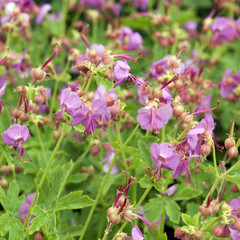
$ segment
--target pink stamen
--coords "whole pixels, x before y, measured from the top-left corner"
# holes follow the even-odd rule
[[[176,74],[172,79],[161,87],[161,91],[163,89],[171,83],[178,79],[178,74]]]
[[[139,51],[138,56],[137,58],[134,58],[124,54],[121,54],[113,55],[114,58],[122,58],[133,62],[137,62],[140,56],[141,56],[141,51],[140,53]]]
[[[220,102],[218,99],[216,107],[208,109],[198,111],[193,113],[192,115],[195,115],[207,112],[211,111],[215,109],[219,106]]]
[[[89,50],[90,49],[91,49],[90,45],[85,34],[83,33],[82,32],[81,36],[80,36],[83,41]]]
[[[148,226],[155,230],[156,232],[156,230],[152,225],[156,226],[157,228],[157,225],[153,222],[139,215],[135,214],[133,215],[135,216],[141,220]]]
[[[52,56],[47,60],[41,68],[43,70],[47,64],[51,62],[56,56],[60,51],[60,47],[57,43],[53,46],[58,48],[57,49],[56,52],[55,50]]]
[[[183,92],[181,98],[180,103],[182,103],[185,96],[187,85],[186,83],[184,86]]]

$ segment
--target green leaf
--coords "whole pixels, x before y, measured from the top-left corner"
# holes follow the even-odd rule
[[[208,164],[208,166],[203,165],[205,164],[199,163],[198,162],[198,166],[203,169],[204,172],[209,173],[215,175],[216,174],[216,170],[215,169],[212,165]]]
[[[203,193],[202,192],[202,191],[198,189],[195,189],[188,184],[182,184],[180,185],[179,185],[176,192],[173,196],[174,199],[177,200],[186,200],[190,199],[195,198]]]
[[[153,186],[152,180],[148,175],[143,177],[139,180],[140,187],[145,188],[149,188],[147,187]]]
[[[24,201],[24,195],[23,195],[20,197],[18,197],[19,193],[19,190],[18,185],[14,179],[10,184],[9,187],[7,194],[7,197],[5,205],[6,210],[11,216],[15,217],[19,212],[19,208]]]
[[[58,210],[71,209],[79,209],[93,205],[94,201],[87,196],[86,195],[82,196],[82,192],[84,191],[74,191],[76,192],[71,192],[71,193],[59,199],[57,202],[55,210],[58,211]]]
[[[148,167],[149,168],[153,168],[154,166],[154,164],[151,158],[150,147],[150,146],[154,141],[152,142],[150,139],[154,140],[153,139],[152,137],[143,137],[138,140],[138,145],[140,152],[141,157],[146,163]]]
[[[113,126],[109,125],[108,128],[108,133],[107,131],[110,142],[114,142],[116,138],[116,136],[113,130]]]
[[[121,19],[122,24],[131,28],[135,29],[139,29],[139,28],[141,29],[146,28],[150,25],[152,24],[152,19],[149,17],[140,17],[132,19],[129,19],[129,17],[125,17]]]
[[[192,217],[190,215],[183,213],[182,212],[181,217],[183,222],[187,225],[193,225],[192,222]]]
[[[159,239],[162,240],[167,240],[168,238],[167,239],[167,234],[165,233],[163,233],[160,237]]]
[[[202,228],[206,228],[204,227],[209,226],[204,230],[212,229],[215,225],[219,224],[219,221],[216,220],[220,218],[218,217],[210,217],[212,218],[208,218],[203,221]]]
[[[80,183],[87,179],[88,175],[87,173],[74,173],[76,174],[72,174],[68,177],[67,182],[68,183]]]
[[[140,156],[139,153],[138,149],[134,147],[128,146],[122,146],[122,150],[126,153],[130,155],[132,155],[136,156],[136,155]]]
[[[11,119],[8,112],[4,109],[6,108],[3,108],[1,113],[0,122],[0,133],[3,133],[11,124]]]
[[[226,180],[230,182],[235,183],[240,189],[240,175],[239,174],[233,175],[231,175],[227,174],[226,176]]]
[[[166,206],[165,207],[167,216],[168,216],[170,221],[174,223],[178,224],[180,220],[180,208],[178,204],[172,199],[168,199],[166,202]]]
[[[23,226],[20,221],[16,218],[12,216],[11,216],[7,213],[1,216],[0,217],[0,235],[4,237],[9,230],[9,240],[15,240],[24,239],[23,234]]]
[[[148,211],[148,213],[144,216],[147,218],[153,221],[157,221],[158,219],[161,215],[165,209],[166,203],[165,199],[161,197],[157,197],[159,198],[151,198],[147,204],[145,204],[144,209],[144,211]]]
[[[80,124],[76,126],[73,126],[74,130],[78,131],[79,132],[84,132],[85,131],[85,127],[82,125]]]
[[[0,203],[4,206],[2,207],[6,208],[6,204],[7,198],[4,190],[0,185]]]
[[[109,176],[107,181],[105,185],[104,186],[103,191],[103,195],[105,195],[108,191],[114,182],[118,180],[118,182],[120,182],[122,177],[123,178],[125,177],[121,174],[116,174],[114,175]]]
[[[33,233],[42,227],[44,227],[45,231],[46,231],[47,235],[51,236],[52,239],[58,239],[56,233],[56,218],[55,213],[54,211],[41,208],[39,205],[36,205],[31,212],[32,215],[36,216],[36,217],[32,219],[30,228],[29,229],[29,233],[31,234]]]
[[[73,162],[71,161],[62,166],[58,165],[53,174],[54,177],[53,177],[51,189],[51,193],[56,194],[56,195],[58,199],[60,195],[63,188],[64,187],[68,177],[71,171],[73,166]]]
[[[11,165],[13,162],[13,158],[10,152],[8,151],[10,150],[5,150],[4,153],[4,155],[7,161],[8,165]]]
[[[55,169],[51,176],[46,178],[41,188],[38,201],[38,205],[49,210],[54,209],[57,199],[58,199],[70,173],[73,165],[73,164],[72,160],[62,166],[58,165]],[[41,173],[40,172],[38,178],[40,178]],[[45,197],[48,196],[47,198]]]

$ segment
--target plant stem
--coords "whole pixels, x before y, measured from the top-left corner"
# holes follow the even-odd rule
[[[139,127],[139,124],[137,124],[135,128],[131,134],[127,139],[123,145],[124,146],[125,146],[130,142],[132,138],[135,134]]]
[[[2,152],[0,159],[0,166],[1,166],[4,159],[4,153]]]
[[[232,166],[229,170],[226,171],[226,174],[228,174],[233,171],[237,169],[238,168],[240,168],[240,161],[238,160],[236,164]]]
[[[24,229],[26,229],[27,233],[24,233],[28,235],[28,228],[29,220],[31,212],[39,194],[41,188],[44,182],[48,171],[52,163],[59,148],[65,136],[65,129],[63,129],[63,131],[57,143],[49,161],[44,172],[38,185],[37,184],[37,189],[33,200],[29,209],[28,213],[24,222]]]
[[[215,145],[213,141],[214,140],[211,140],[213,153],[213,161],[216,173],[217,175],[218,173],[217,165],[216,156]]]
[[[72,169],[72,172],[74,172],[79,166],[88,153],[92,145],[93,144],[89,144],[85,151],[81,156],[82,157],[80,157],[76,160]]]
[[[41,148],[42,152],[44,158],[45,166],[47,165],[47,158],[46,154],[42,140],[41,135],[39,129],[37,125],[37,123],[35,124],[37,133]]]
[[[165,219],[166,211],[164,210],[161,216],[161,222],[159,230],[161,230],[159,232],[159,236],[160,236],[164,233]]]
[[[111,171],[116,161],[117,157],[119,153],[117,152],[116,152],[112,161],[109,169],[106,175],[105,176],[100,188],[97,195],[94,203],[89,214],[83,229],[80,237],[79,240],[82,240],[84,237],[87,230],[89,224],[91,220],[93,214],[100,198],[104,187],[107,181]]]

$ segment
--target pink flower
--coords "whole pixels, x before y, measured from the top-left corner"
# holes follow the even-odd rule
[[[36,24],[41,24],[45,15],[50,11],[52,7],[51,6],[50,4],[43,4],[40,8],[40,9],[37,16],[36,21],[35,19]]]
[[[102,162],[105,162],[103,169],[104,172],[107,173],[109,169],[110,166],[115,154],[115,149],[111,150],[113,151],[108,151],[106,155],[102,160]],[[116,174],[118,172],[118,168],[116,164],[115,163],[110,173],[112,175]]]
[[[169,103],[164,105],[157,108],[155,106],[151,105],[145,107],[138,110],[137,122],[140,124],[141,128],[147,130],[151,131],[156,130],[157,134],[158,132],[158,130],[164,127],[172,116],[172,108]]]
[[[99,127],[98,121],[100,117],[104,112],[106,108],[106,101],[103,99],[96,99],[92,104],[92,106],[84,106],[80,109],[76,111],[76,112],[73,116],[73,120],[71,124],[72,126],[76,126],[80,124],[82,124],[85,128],[84,134],[87,133],[89,134],[94,132],[97,127],[98,125]]]
[[[136,85],[139,88],[141,88],[147,85],[147,83],[143,82],[135,77],[135,76],[129,73],[130,69],[130,67],[125,59],[122,59],[117,61],[115,66],[114,68],[114,72],[115,80],[117,81],[115,86],[114,87],[114,88],[118,86],[125,81],[129,80],[129,81],[131,80],[135,86]]]
[[[164,168],[170,170],[175,170],[176,166],[178,165],[180,161],[180,157],[178,153],[175,150],[174,146],[168,143],[163,143],[159,144],[155,143],[152,143],[151,146],[151,156],[152,160],[156,166],[155,167],[156,170],[155,171],[156,176],[161,177],[161,169]]]
[[[140,229],[135,225],[134,225],[131,232],[132,232],[132,238],[130,239],[135,240],[144,240],[144,237]]]
[[[59,98],[59,102],[61,106],[62,109],[58,112],[57,112],[53,118],[58,129],[59,125],[63,118],[63,116],[65,112],[72,116],[74,115],[75,110],[79,109],[80,108],[82,104],[82,100],[81,100],[76,92],[69,92],[68,89],[64,89],[61,94]]]
[[[19,154],[18,158],[20,159],[22,156],[24,159],[24,154],[25,150],[22,146],[23,143],[27,141],[30,136],[28,127],[19,124],[15,124],[11,126],[2,134],[2,139],[5,144],[13,146],[17,148],[18,148]]]
[[[28,213],[30,207],[35,195],[35,193],[31,193],[27,195],[25,200],[21,206],[20,205],[19,211],[21,214],[21,219],[25,219]],[[30,221],[35,217],[31,215],[30,220]]]
[[[211,107],[211,100],[213,95],[209,95],[205,97],[201,100],[200,104],[199,104],[195,107],[194,112],[198,112],[204,110],[210,109]],[[196,114],[196,116],[200,115],[201,114]]]

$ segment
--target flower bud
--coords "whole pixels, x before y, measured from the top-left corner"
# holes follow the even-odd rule
[[[34,104],[35,102],[38,106],[39,105],[43,104],[45,100],[44,101],[44,97],[40,94],[39,94],[35,96],[34,99]]]
[[[99,145],[96,145],[92,147],[91,149],[91,153],[94,157],[95,156],[99,153],[101,149]]]
[[[179,117],[184,113],[184,107],[180,104],[177,105],[173,107],[173,112],[174,116]]]
[[[80,96],[78,97],[80,97],[84,96],[85,92],[83,89],[79,88],[76,93]]]
[[[229,237],[231,233],[229,227],[227,226],[225,226],[223,230],[223,236],[221,236],[225,238]]]
[[[85,67],[86,63],[85,61],[80,61],[76,63],[76,66],[75,66],[78,71],[83,72],[85,73],[89,71],[89,70],[86,66]]]
[[[113,149],[113,148],[110,142],[106,142],[105,144],[104,142],[104,149],[107,151],[112,151]]]
[[[123,217],[125,221],[130,222],[136,218],[132,210],[132,205],[127,205],[129,206],[125,208],[127,209],[124,209]]]
[[[113,224],[119,224],[121,220],[121,217],[118,213],[119,209],[115,207],[111,206],[113,207],[108,208],[107,211],[107,215],[109,218],[109,222]]]
[[[192,237],[193,240],[201,240],[204,236],[204,235],[203,231],[199,230],[196,231],[196,232]]]
[[[18,108],[14,108],[11,112],[11,114],[14,118],[18,119],[20,117],[21,113],[21,112]]]
[[[235,138],[229,137],[225,140],[224,144],[226,149],[228,150],[233,147],[234,147],[236,143],[234,139]]]
[[[126,233],[121,233],[123,232],[116,234],[115,238],[113,239],[118,240],[124,240],[129,239],[129,238]]]
[[[155,98],[161,98],[162,96],[162,90],[159,88],[155,88],[152,92],[152,96]]]
[[[212,214],[215,214],[219,212],[220,207],[219,203],[215,200],[211,201],[211,202],[209,206],[210,209]]]
[[[26,113],[21,113],[20,118],[19,116],[19,120],[23,123],[23,122],[27,122],[29,119],[29,115]]]
[[[15,166],[15,171],[17,174],[21,172],[21,168],[19,166]]]
[[[238,154],[238,149],[236,147],[232,147],[228,150],[228,154],[230,158],[235,158]]]
[[[42,240],[43,239],[43,235],[42,232],[39,232],[35,234],[34,239],[35,240]]]
[[[107,104],[107,106],[112,106],[114,104],[114,100],[111,96],[107,96],[105,97]]]
[[[116,104],[112,106],[110,110],[110,112],[112,116],[116,116],[120,114],[121,110],[119,105],[117,104]]]
[[[37,107],[36,104],[32,103],[29,103],[28,106],[28,112],[36,113],[35,112],[37,111]]]
[[[0,185],[2,188],[6,188],[8,185],[8,183],[6,179],[2,178],[0,178]]]
[[[231,187],[231,191],[237,193],[235,192],[239,192],[238,186],[235,184],[234,183]]]
[[[30,76],[36,81],[40,81],[44,80],[46,76],[46,72],[44,71],[39,67],[40,68],[33,68],[30,73]]]
[[[175,230],[174,235],[177,239],[181,239],[184,235],[185,233],[180,229],[182,228],[179,228]]]
[[[88,57],[91,59],[95,59],[97,56],[97,51],[94,49],[90,49],[88,52]]]
[[[183,236],[181,240],[193,240],[193,238],[187,234]]]
[[[202,204],[199,208],[199,212],[203,215],[202,216],[206,218],[207,217],[211,215],[212,213],[210,209],[203,205]]]
[[[206,143],[202,145],[201,146],[199,150],[199,151],[201,155],[206,156],[210,154],[211,150],[211,146],[210,146]]]
[[[113,63],[113,57],[110,55],[109,54],[107,50],[105,50],[104,52],[103,50],[102,56],[102,60],[105,66],[106,65],[112,65]]]
[[[221,207],[222,211],[227,212],[232,212],[233,210],[233,208],[231,206],[224,202]]]
[[[219,225],[218,225],[214,227],[213,230],[213,235],[216,237],[222,237],[224,233],[224,229],[223,226]]]
[[[3,175],[8,175],[12,172],[11,171],[7,165],[4,165],[1,167],[1,171],[5,174]]]
[[[185,112],[181,115],[181,119],[184,123],[189,124],[191,123],[193,119],[193,115],[189,114]]]
[[[56,130],[55,132],[54,130],[53,136],[55,140],[58,140],[62,133],[60,130]]]

